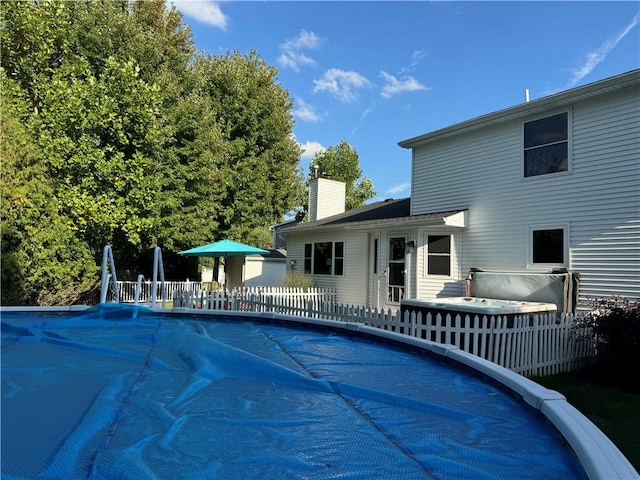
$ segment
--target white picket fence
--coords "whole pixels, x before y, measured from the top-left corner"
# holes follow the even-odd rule
[[[194,290],[201,290],[203,287],[203,282],[182,281],[166,281],[164,284],[166,293],[166,297],[169,301],[173,296],[175,292]],[[133,281],[117,281],[119,292],[119,301],[122,303],[133,303],[135,300],[135,294],[137,282]],[[145,281],[141,283],[141,289],[139,302],[144,303],[150,302],[152,298],[152,281]],[[157,286],[156,299],[162,299],[161,282],[157,281]],[[114,293],[111,289],[107,295],[107,301],[114,301]]]
[[[217,290],[213,291],[199,289],[178,291],[174,291],[172,298],[174,307],[181,307],[223,310],[278,311],[283,308],[290,312],[297,307],[300,313],[302,306],[321,304],[335,304],[337,296],[335,288],[310,288],[306,289],[285,287],[244,287],[233,291]]]
[[[370,326],[437,342],[454,345],[465,351],[500,365],[528,377],[549,375],[566,372],[585,367],[591,362],[595,353],[592,331],[580,324],[580,315],[529,314],[512,317],[469,315],[437,315],[387,310],[339,304],[335,303],[335,293],[331,289],[308,292],[293,290],[270,291],[268,288],[229,292],[175,292],[173,305],[193,308],[237,310],[275,313],[348,322],[357,322]]]

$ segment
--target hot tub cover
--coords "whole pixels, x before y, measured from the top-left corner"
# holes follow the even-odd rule
[[[412,479],[585,478],[585,473],[553,428],[525,404],[490,383],[432,357],[385,343],[325,330],[242,319],[209,320],[159,315],[142,308],[101,306],[74,314],[2,314],[2,479],[338,479]]]

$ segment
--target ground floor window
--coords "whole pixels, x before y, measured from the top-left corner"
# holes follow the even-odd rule
[[[305,244],[304,251],[304,273],[307,274],[311,274],[312,270],[312,253],[313,245],[311,244]]]
[[[336,275],[340,276],[344,274],[344,242],[319,242],[311,244],[311,243],[305,245],[304,272],[309,274],[326,275]]]
[[[451,276],[451,235],[427,235],[427,271],[428,275],[436,275]]]
[[[530,237],[531,245],[531,264],[557,265],[565,265],[566,261],[566,229],[560,227],[556,228],[532,228]]]

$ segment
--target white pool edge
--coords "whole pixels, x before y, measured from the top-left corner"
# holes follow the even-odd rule
[[[442,344],[368,326],[361,323],[309,318],[273,313],[267,313],[232,311],[220,311],[184,308],[151,308],[156,313],[180,315],[187,314],[199,316],[236,317],[259,318],[328,327],[359,332],[415,347],[445,357],[479,372],[510,389],[522,397],[526,403],[538,410],[555,426],[571,448],[584,469],[589,480],[623,480],[640,479],[640,475],[622,453],[600,429],[568,402],[564,396],[558,392],[548,389],[517,373],[464,351],[453,345]],[[0,312],[77,312],[91,307],[88,306],[48,307],[7,307],[1,306]]]

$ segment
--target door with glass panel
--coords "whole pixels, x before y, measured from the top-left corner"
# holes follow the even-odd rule
[[[404,298],[405,288],[405,276],[406,272],[405,251],[406,238],[404,237],[389,237],[388,264],[387,274],[388,292],[388,303],[394,304],[399,303]]]

